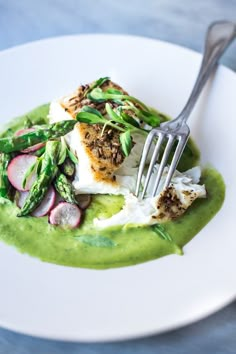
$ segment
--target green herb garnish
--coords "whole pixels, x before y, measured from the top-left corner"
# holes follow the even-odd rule
[[[67,149],[67,154],[69,158],[75,165],[79,163],[78,159],[72,151],[68,148]]]
[[[76,117],[77,121],[84,123],[91,124],[103,124],[104,126],[103,132],[106,126],[109,126],[118,130],[121,132],[120,138],[121,146],[123,152],[125,156],[128,156],[132,148],[132,140],[131,133],[135,131],[144,132],[141,128],[137,127],[136,121],[131,119],[124,119],[115,112],[111,107],[109,103],[106,103],[105,107],[107,113],[107,117],[102,116],[100,112],[92,108],[88,107],[84,107],[82,111],[78,113]]]
[[[154,112],[149,110],[145,110],[137,108],[132,102],[127,102],[127,104],[121,107],[121,110],[124,111],[126,110],[133,111],[139,120],[144,122],[150,126],[152,127],[156,127],[160,125],[161,119],[161,118],[158,114]]]
[[[112,248],[116,246],[117,244],[111,239],[107,237],[98,235],[80,235],[82,236],[78,236],[74,237],[74,238],[83,243],[93,247],[110,248]]]
[[[170,242],[174,242],[173,241],[172,237],[169,234],[161,224],[156,224],[151,226],[153,231],[161,237],[161,238]]]
[[[110,80],[110,78],[108,77],[103,77],[105,78],[100,78],[92,83],[84,92],[83,95],[85,98],[88,94],[90,92],[94,89],[103,85],[105,82]]]
[[[130,153],[132,148],[132,139],[131,135],[130,130],[125,131],[125,132],[120,134],[120,141],[122,149],[123,152],[126,157],[129,156]]]
[[[98,88],[93,89],[88,95],[88,97],[91,101],[100,103],[108,101],[120,101],[118,102],[126,101],[130,101],[136,103],[140,106],[145,110],[148,111],[148,107],[142,102],[136,98],[135,97],[123,94],[121,91],[112,89],[107,89],[109,90],[104,91],[100,88],[96,87]]]
[[[121,109],[117,109],[117,112],[113,109],[109,103],[105,103],[105,107],[107,114],[106,116],[102,116],[102,114],[97,110],[88,106],[84,106],[82,110],[77,114],[76,118],[78,122],[89,124],[101,124],[105,126],[102,131],[102,135],[105,128],[109,126],[118,130],[121,132],[120,138],[121,146],[123,152],[126,157],[128,156],[132,148],[132,139],[131,135],[134,131],[144,134],[148,134],[144,129],[140,128],[138,123],[135,119],[124,112],[123,113]]]

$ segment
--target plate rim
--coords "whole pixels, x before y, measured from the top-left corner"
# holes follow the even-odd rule
[[[16,326],[12,325],[5,325],[3,320],[2,322],[0,318],[0,329],[2,329],[15,332],[17,334],[34,337],[39,339],[52,340],[61,342],[82,343],[86,344],[93,343],[112,343],[132,340],[136,340],[146,338],[171,332],[177,330],[181,330],[196,323],[205,319],[215,314],[229,305],[233,303],[236,299],[236,294],[231,296],[225,301],[214,306],[208,311],[194,316],[190,319],[185,319],[177,322],[179,324],[175,324],[163,326],[163,328],[158,330],[153,329],[147,329],[138,331],[134,334],[129,333],[125,334],[111,335],[105,335],[97,337],[90,334],[88,338],[71,335],[67,334],[64,338],[60,335],[55,334],[55,332],[46,334],[42,331],[37,331],[37,332],[25,329],[20,329]]]
[[[158,38],[149,37],[140,35],[127,34],[117,33],[105,33],[101,32],[95,33],[90,32],[86,33],[78,33],[46,37],[35,40],[29,41],[12,46],[5,48],[0,50],[0,56],[4,55],[10,52],[12,52],[18,49],[25,48],[29,46],[36,45],[42,42],[47,42],[69,38],[82,37],[115,37],[135,39],[147,40],[153,42],[158,42],[166,44],[173,47],[188,51],[192,53],[196,54],[200,57],[203,56],[202,52],[190,48],[186,46],[175,43],[171,41],[162,40]],[[236,76],[236,71],[235,71],[226,65],[220,63],[217,67],[222,67],[230,72]]]
[[[131,339],[135,339],[171,331],[177,329],[190,325],[211,315],[228,305],[236,299],[236,293],[221,301],[217,304],[212,306],[209,311],[204,310],[198,315],[194,314],[191,319],[185,319],[181,321],[178,321],[178,324],[168,325],[164,326],[161,330],[150,329],[140,330],[139,334],[136,329],[136,334],[128,334],[126,335],[122,334],[107,336],[106,337],[102,336],[94,338],[90,335],[88,339],[79,338],[79,336],[68,336],[68,332],[64,338],[60,335],[58,336],[54,333],[48,334],[32,331],[25,331],[18,328],[17,326],[4,324],[4,321],[0,320],[0,326],[8,330],[11,330],[15,332],[36,337],[61,341],[65,341],[82,342],[86,343],[91,342],[111,342]],[[157,43],[161,43],[170,46],[174,49],[180,49],[196,55],[200,58],[202,57],[202,53],[184,46],[171,42],[144,36],[128,35],[124,34],[100,33],[86,33],[84,34],[74,34],[58,36],[54,36],[40,39],[35,41],[31,41],[7,48],[0,51],[0,60],[3,55],[13,53],[19,49],[22,49],[36,45],[42,42],[50,42],[55,40],[59,41],[63,39],[79,37],[116,37],[140,40],[145,40]],[[230,73],[236,78],[236,72],[225,65],[221,64],[219,66]]]

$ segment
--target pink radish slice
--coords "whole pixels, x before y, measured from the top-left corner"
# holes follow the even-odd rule
[[[39,143],[37,144],[32,146],[21,151],[22,153],[26,153],[33,152],[41,148],[46,144],[44,143]],[[35,128],[31,127],[33,128],[22,129],[16,132],[15,135],[16,136],[21,136],[27,133],[35,131]]]
[[[33,216],[37,217],[41,217],[46,215],[49,214],[55,203],[56,198],[56,194],[55,189],[51,186],[45,196],[41,203],[32,213]]]
[[[12,159],[9,165],[7,170],[8,178],[10,182],[13,186],[16,189],[20,191],[28,191],[31,187],[35,180],[36,180],[37,176],[35,171],[29,176],[26,183],[25,188],[23,188],[23,183],[25,175],[29,168],[37,161],[37,157],[32,155],[18,155],[18,156]]]
[[[70,228],[75,228],[80,224],[81,218],[81,212],[77,205],[65,202],[61,202],[53,209],[51,211],[49,218],[49,222],[54,225],[66,226]]]
[[[31,215],[37,217],[42,217],[48,214],[53,207],[55,203],[56,195],[56,193],[53,187],[51,186],[45,196],[40,205],[33,211]],[[21,192],[17,201],[17,206],[20,208],[22,208],[29,193],[28,191],[26,192]]]
[[[83,209],[83,210],[87,208],[90,205],[92,198],[90,194],[79,194],[81,195],[76,195],[76,200],[78,203],[79,208]]]
[[[30,192],[27,191],[23,192],[19,192],[19,194],[17,196],[16,200],[16,204],[20,209],[22,208],[29,193]]]

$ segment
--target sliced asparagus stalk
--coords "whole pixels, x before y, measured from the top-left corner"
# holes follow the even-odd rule
[[[54,184],[55,187],[57,191],[63,199],[67,202],[77,204],[77,200],[76,200],[72,186],[72,185],[63,173],[58,173],[55,179]]]
[[[39,127],[32,131],[20,136],[16,136],[8,137],[0,139],[0,151],[3,152],[8,153],[16,151],[20,151],[26,149],[35,145],[39,143],[45,142],[49,140],[52,140],[65,135],[71,131],[74,127],[77,122],[76,120],[67,120],[40,127]]]
[[[72,162],[70,158],[66,158],[64,162],[61,166],[62,167],[60,167],[62,171],[65,175],[69,177],[73,177],[73,176],[75,172],[75,166],[73,162]]]
[[[27,215],[34,211],[41,202],[46,194],[48,190],[50,185],[55,177],[58,171],[57,165],[60,151],[60,141],[47,141],[46,148],[40,172],[37,179],[32,186],[29,194],[21,210],[18,215],[19,217]]]

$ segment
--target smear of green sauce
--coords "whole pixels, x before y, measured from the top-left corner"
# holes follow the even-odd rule
[[[219,173],[210,167],[203,171],[202,182],[206,184],[207,198],[196,200],[183,216],[174,221],[163,224],[165,228],[175,242],[166,241],[159,236],[149,227],[117,227],[101,230],[94,230],[93,225],[93,217],[109,217],[121,210],[124,200],[122,196],[97,195],[93,197],[91,205],[87,210],[81,227],[73,230],[66,230],[48,224],[47,217],[39,218],[28,217],[22,218],[17,218],[18,208],[12,204],[0,204],[0,240],[14,246],[21,252],[39,258],[44,261],[68,266],[101,269],[133,265],[164,256],[170,254],[182,254],[182,247],[187,243],[208,223],[221,207],[224,199],[225,191],[224,181]],[[194,166],[198,161],[199,153],[194,143],[190,141],[178,169],[184,170]],[[34,121],[47,121],[48,105],[42,105],[26,115]],[[23,126],[25,115],[12,121],[1,136],[9,135]]]

